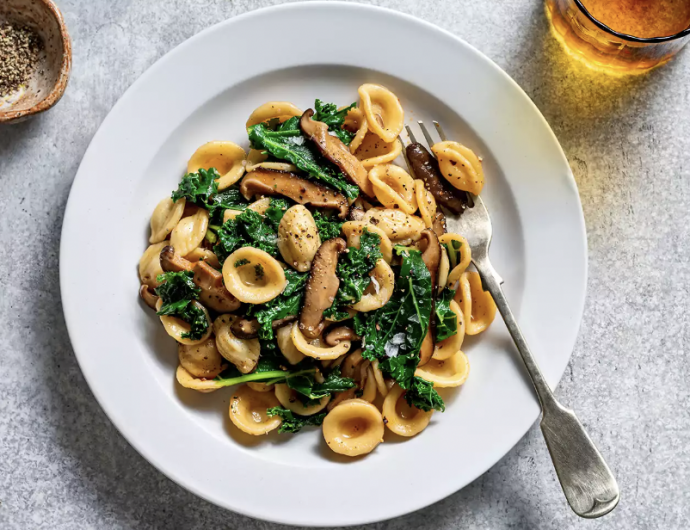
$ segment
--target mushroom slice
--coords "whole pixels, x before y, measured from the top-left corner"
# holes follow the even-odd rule
[[[238,338],[247,339],[257,338],[259,334],[260,325],[257,319],[239,318],[233,322],[231,329],[233,334]],[[295,314],[281,319],[275,320],[272,323],[272,329],[275,330],[282,327],[287,324],[292,322],[298,318]]]
[[[324,342],[329,346],[334,346],[338,345],[342,341],[347,341],[360,340],[360,336],[356,335],[352,328],[345,326],[339,326],[328,331],[328,332],[324,337]]]
[[[205,306],[219,313],[229,313],[239,308],[240,303],[224,286],[222,274],[204,261],[193,263],[178,255],[172,246],[165,246],[160,253],[160,261],[162,269],[167,272],[176,272],[184,270],[193,271],[194,275],[193,281],[201,289],[200,300]]]
[[[434,217],[433,221],[432,228],[438,237],[440,237],[446,233],[447,233],[446,219],[443,213],[439,211],[437,211]]]
[[[438,237],[436,235],[431,229],[426,229],[421,232],[421,237],[417,244],[422,251],[422,259],[424,262],[431,275],[432,287],[432,292],[435,290],[437,281],[437,273],[441,258],[441,248]]]
[[[159,298],[154,292],[154,291],[150,289],[148,285],[142,284],[140,288],[140,296],[149,307],[155,310],[156,308],[156,304]]]
[[[306,109],[300,120],[300,127],[303,133],[313,142],[324,157],[335,164],[343,173],[348,181],[356,185],[368,196],[374,198],[374,192],[372,184],[369,180],[367,170],[357,158],[351,153],[349,148],[338,138],[329,134],[328,126],[324,123],[311,119],[314,113],[313,109]]]
[[[333,304],[340,282],[336,272],[339,254],[346,249],[346,242],[341,238],[335,238],[322,243],[313,260],[309,277],[307,281],[304,302],[300,315],[299,328],[308,339],[314,339],[320,336],[325,326],[325,322],[323,318],[323,312]]]
[[[240,191],[246,198],[255,195],[283,195],[302,205],[311,205],[316,207],[334,209],[339,210],[339,218],[346,218],[349,208],[346,197],[342,194],[292,173],[260,168],[245,175],[240,184]]]

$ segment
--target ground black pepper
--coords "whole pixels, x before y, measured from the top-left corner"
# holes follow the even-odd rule
[[[42,46],[42,41],[31,29],[25,26],[19,26],[7,23],[0,23],[0,97],[4,97],[16,91],[28,81],[29,77],[37,64]]]

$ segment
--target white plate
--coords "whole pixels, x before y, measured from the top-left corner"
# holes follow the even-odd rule
[[[500,317],[487,334],[465,343],[472,367],[469,379],[459,392],[446,392],[448,410],[434,415],[430,427],[413,439],[382,444],[366,458],[343,461],[326,449],[319,431],[246,440],[230,427],[227,412],[230,389],[203,396],[175,385],[176,348],[156,318],[138,299],[137,263],[147,244],[149,216],[157,202],[175,189],[191,153],[206,140],[226,139],[247,145],[243,126],[251,109],[268,100],[288,100],[305,109],[317,98],[344,104],[357,100],[356,88],[363,82],[379,82],[391,88],[401,99],[409,120],[439,118],[451,138],[462,141],[484,156],[486,182],[484,197],[494,220],[493,263],[505,279],[507,294],[550,385],[555,386],[567,365],[580,323],[586,284],[586,235],[577,189],[562,150],[543,117],[518,86],[491,61],[457,37],[412,17],[374,7],[332,2],[283,5],[228,20],[197,35],[162,58],[130,88],[110,113],[91,143],[74,182],[64,220],[60,262],[63,305],[70,336],[82,370],[99,403],[129,442],[156,467],[181,485],[217,505],[258,518],[295,525],[349,525],[391,518],[426,506],[469,484],[506,454],[537,418],[538,407]]]

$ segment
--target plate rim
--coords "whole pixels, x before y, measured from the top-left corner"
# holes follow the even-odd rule
[[[88,376],[84,361],[86,353],[77,348],[76,316],[68,314],[67,301],[72,297],[69,293],[67,274],[63,257],[69,254],[69,239],[66,235],[76,202],[74,190],[87,175],[82,171],[83,164],[116,113],[149,78],[176,55],[211,33],[224,27],[244,22],[250,19],[285,10],[341,8],[380,12],[388,16],[401,18],[451,38],[468,49],[511,84],[516,93],[530,106],[553,141],[566,172],[568,186],[579,209],[578,224],[577,228],[582,238],[578,243],[582,252],[582,277],[577,280],[583,286],[578,291],[576,312],[578,316],[575,337],[576,341],[582,321],[587,291],[588,268],[589,264],[586,226],[581,201],[576,182],[566,156],[555,134],[539,109],[521,87],[499,66],[490,58],[460,37],[430,22],[390,8],[351,2],[321,0],[279,4],[246,12],[219,22],[200,31],[168,51],[147,68],[125,91],[108,113],[91,140],[71,186],[63,220],[60,245],[60,287],[64,318],[75,356],[89,388],[106,415],[129,444],[159,471],[179,485],[211,503],[250,517],[282,524],[310,526],[334,526],[372,523],[408,514],[428,506],[469,485],[505,457],[532,426],[533,422],[522,432],[509,441],[510,447],[463,485],[432,501],[384,515],[376,519],[356,520],[345,522],[303,521],[287,520],[267,514],[258,514],[236,506],[228,506],[190,484],[166,467],[144,447],[127,427],[115,419],[99,389]],[[569,364],[575,344],[573,342],[565,367]],[[556,384],[551,386],[555,388],[562,378],[564,370],[558,376]]]

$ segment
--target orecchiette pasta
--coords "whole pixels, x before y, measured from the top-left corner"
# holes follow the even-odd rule
[[[247,128],[254,125],[268,121],[272,119],[276,118],[281,122],[285,121],[290,118],[296,116],[301,116],[304,112],[291,103],[280,101],[271,101],[260,106],[253,111],[246,123]]]
[[[371,281],[370,285],[366,288],[359,302],[351,306],[355,310],[361,312],[366,312],[373,311],[382,307],[389,301],[393,293],[395,282],[393,271],[385,260],[381,259],[377,261],[374,269],[370,273]]]
[[[356,456],[369,453],[373,450],[383,441],[384,423],[380,412],[374,405],[361,399],[350,399],[341,402],[328,413],[323,423],[323,436],[328,445],[334,452],[349,456]]]
[[[229,414],[230,419],[234,425],[244,432],[251,435],[263,435],[279,427],[282,421],[279,416],[268,416],[267,409],[281,405],[273,392],[261,392],[251,389],[248,385],[243,385],[234,390],[230,401]]]
[[[194,345],[182,344],[178,344],[178,350],[179,364],[189,373],[195,378],[212,379],[219,375],[224,368],[223,358],[217,349],[215,341],[211,336],[204,341]]]
[[[276,331],[276,340],[279,348],[284,357],[288,360],[289,363],[293,365],[297,364],[304,359],[305,355],[296,348],[292,340],[291,332],[292,330],[292,325],[288,325],[280,328]]]
[[[278,228],[278,248],[285,262],[300,272],[310,271],[313,258],[321,244],[321,240],[314,220],[308,209],[301,205],[295,205],[288,209],[283,216]]]
[[[302,416],[309,416],[317,413],[326,408],[330,399],[329,395],[324,397],[312,404],[308,405],[303,404],[295,391],[291,389],[285,384],[277,384],[275,387],[275,395],[282,406],[291,411]]]
[[[423,181],[419,179],[414,181],[415,198],[419,209],[420,215],[427,228],[432,228],[437,210],[437,205],[433,194],[427,190]]]
[[[375,225],[367,223],[363,221],[348,221],[342,225],[342,230],[347,238],[348,247],[360,248],[360,238],[365,228],[371,233],[377,234],[380,238],[380,243],[379,247],[382,253],[383,259],[389,264],[392,259],[392,244],[385,232]]]
[[[392,209],[398,209],[410,215],[414,214],[417,210],[417,202],[414,179],[401,167],[391,164],[375,165],[369,172],[369,178],[373,185],[376,197],[384,207]]]
[[[398,435],[408,437],[414,436],[424,430],[428,425],[434,410],[425,412],[415,407],[410,406],[406,401],[404,397],[404,391],[399,385],[395,384],[390,390],[383,402],[382,411],[384,422],[387,428]]]
[[[458,189],[477,195],[481,193],[484,183],[484,179],[482,165],[481,161],[473,151],[457,142],[449,141],[443,141],[432,146],[432,150],[437,157],[441,173],[451,185]]]
[[[366,211],[362,220],[367,223],[378,227],[386,234],[391,241],[396,242],[400,242],[406,239],[415,240],[419,239],[421,233],[425,228],[424,222],[418,217],[407,214],[399,210],[375,208]]]
[[[404,111],[397,97],[389,90],[381,85],[371,84],[365,84],[360,86],[358,90],[361,100],[362,107],[367,120],[369,129],[386,142],[393,142],[401,132],[404,124]]]
[[[448,359],[444,360],[437,360],[432,358],[428,363],[416,369],[415,375],[433,383],[435,387],[456,387],[462,385],[467,379],[469,372],[469,363],[467,358],[462,351],[458,351]]]
[[[434,352],[432,358],[438,360],[445,360],[449,358],[461,349],[465,333],[465,319],[460,307],[454,300],[450,302],[450,308],[457,317],[457,333],[435,344]]]
[[[248,173],[260,168],[278,171],[295,172],[299,169],[291,163],[279,162],[268,161],[268,154],[260,150],[250,149],[249,153],[247,157],[246,172]]]
[[[233,252],[225,261],[222,271],[225,285],[229,292],[243,303],[259,304],[267,302],[278,296],[286,286],[286,279],[284,271],[279,262],[265,251],[251,247],[244,247]]]
[[[167,333],[179,343],[186,345],[197,345],[207,340],[211,333],[211,325],[210,317],[206,308],[196,300],[191,303],[203,311],[209,325],[207,330],[201,338],[197,339],[186,338],[182,336],[188,334],[191,329],[191,325],[183,320],[177,317],[166,315],[160,315],[160,319]],[[159,311],[162,305],[162,300],[159,299],[156,306],[156,310]]]
[[[462,274],[460,278],[459,288],[457,289],[455,298],[464,316],[465,324],[465,331],[467,335],[475,335],[480,333],[486,329],[493,321],[496,311],[496,306],[490,293],[483,290],[480,276],[477,272],[471,271],[467,271]]]
[[[185,208],[186,202],[186,198],[181,198],[174,202],[170,197],[167,197],[159,202],[154,211],[150,219],[151,235],[148,242],[153,243],[158,243],[165,240],[181,219]]]
[[[146,250],[142,256],[139,263],[139,274],[141,283],[153,288],[157,287],[159,284],[157,277],[164,272],[160,264],[160,254],[162,250],[169,242],[165,241],[164,242],[152,244]]]
[[[246,152],[238,145],[228,141],[213,141],[205,144],[198,148],[189,161],[187,169],[189,173],[197,172],[201,169],[206,169],[215,168],[221,176],[217,181],[219,190],[223,190],[240,180],[245,171],[246,161]]]
[[[321,360],[331,360],[341,356],[348,352],[351,345],[351,341],[341,341],[335,346],[331,347],[325,346],[321,338],[310,341],[305,337],[299,328],[299,324],[296,322],[292,325],[291,336],[293,343],[297,350],[306,356]]]
[[[415,436],[429,425],[433,410],[444,411],[443,397],[430,387],[457,387],[468,378],[469,362],[462,350],[464,337],[482,332],[492,322],[497,308],[475,272],[466,271],[472,260],[468,243],[460,234],[446,233],[445,214],[464,209],[464,203],[437,184],[441,176],[457,188],[478,194],[484,182],[480,158],[459,143],[445,141],[432,146],[441,167],[427,161],[428,154],[409,148],[408,172],[400,166],[404,110],[393,92],[375,83],[359,86],[360,104],[343,107],[317,100],[306,113],[289,102],[271,101],[254,110],[246,123],[249,142],[239,145],[224,141],[207,142],[193,153],[177,191],[156,205],[150,220],[150,244],[139,261],[139,297],[158,314],[165,330],[178,343],[177,381],[182,387],[205,393],[231,386],[229,417],[235,427],[255,437],[269,432],[290,433],[320,425],[327,445],[338,454],[353,456],[368,454],[382,442],[385,429],[405,437]],[[217,187],[206,186],[209,174],[215,176]]]
[[[182,256],[186,256],[199,247],[205,236],[208,228],[209,220],[209,214],[207,210],[201,208],[193,215],[182,218],[173,230],[171,234],[170,243],[174,248],[176,253]]]
[[[215,335],[215,342],[220,355],[234,364],[241,373],[249,373],[255,368],[259,358],[260,352],[260,344],[258,339],[241,339],[235,336],[232,331],[231,326],[239,317],[235,315],[231,315],[225,314],[218,317],[213,324],[213,328]]]

